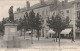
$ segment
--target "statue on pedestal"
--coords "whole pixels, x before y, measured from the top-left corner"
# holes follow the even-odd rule
[[[14,22],[14,16],[13,11],[13,7],[12,5],[9,9],[9,20],[10,22]]]

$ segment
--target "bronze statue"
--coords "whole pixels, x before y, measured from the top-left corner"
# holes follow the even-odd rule
[[[13,6],[11,6],[9,10],[9,21],[14,22],[14,17],[13,10]]]

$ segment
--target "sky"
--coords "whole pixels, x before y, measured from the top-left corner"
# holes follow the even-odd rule
[[[31,6],[37,3],[39,3],[39,0],[0,0],[0,20],[1,22],[3,18],[9,17],[8,11],[11,5],[12,6],[13,6],[14,13],[16,10],[16,9],[20,7],[21,8],[26,7],[26,1],[29,1],[31,5]],[[68,1],[72,1],[74,0],[70,0]],[[61,1],[63,0],[59,0]]]

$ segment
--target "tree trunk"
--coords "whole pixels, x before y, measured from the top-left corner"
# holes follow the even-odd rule
[[[32,29],[31,36],[31,44],[33,44],[33,31]]]
[[[19,36],[22,36],[22,28],[21,31],[21,35]]]
[[[37,30],[38,42],[39,40],[39,30]]]
[[[59,38],[59,48],[60,46],[60,32],[58,32]]]
[[[56,43],[57,41],[57,35],[58,33],[56,31]]]
[[[24,30],[24,40],[25,38],[25,28]]]

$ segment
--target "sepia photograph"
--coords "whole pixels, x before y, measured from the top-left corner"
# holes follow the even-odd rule
[[[80,51],[80,0],[0,0],[0,51]]]

